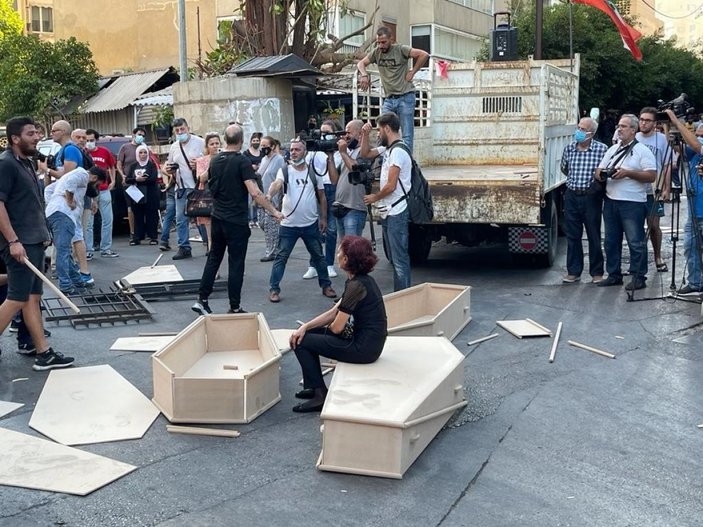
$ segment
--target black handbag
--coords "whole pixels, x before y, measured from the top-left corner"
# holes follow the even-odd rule
[[[211,192],[207,189],[201,189],[197,188],[192,190],[187,199],[185,214],[189,217],[209,217],[212,215],[213,207],[213,198]]]

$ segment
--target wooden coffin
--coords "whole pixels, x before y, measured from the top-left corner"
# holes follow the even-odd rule
[[[425,283],[383,296],[388,320],[388,334],[396,336],[444,336],[453,340],[470,321],[470,286],[432,283]]]
[[[322,470],[400,479],[456,410],[467,404],[464,398],[464,356],[445,337],[388,337],[381,357],[373,364],[360,365],[338,362],[321,415],[322,449],[317,467]]]
[[[279,364],[281,356],[263,315],[259,313],[247,314],[213,315],[199,318],[183,330],[174,340],[152,356],[154,397],[153,402],[172,423],[245,423],[251,421],[281,400],[279,389]]]

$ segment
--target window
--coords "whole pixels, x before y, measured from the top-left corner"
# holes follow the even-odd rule
[[[492,15],[493,11],[493,0],[449,0],[449,1],[463,6],[469,8]]]
[[[340,17],[339,22],[339,26],[338,37],[343,37],[362,28],[366,23],[365,18],[363,14],[347,12],[344,16]],[[357,35],[345,41],[345,44],[352,45],[356,47],[360,46],[364,43],[365,37],[364,33]]]
[[[31,31],[37,33],[53,33],[53,9],[49,7],[31,6]]]
[[[436,56],[456,60],[472,60],[480,50],[482,43],[481,38],[448,30],[435,26],[434,29],[434,45],[433,54]]]

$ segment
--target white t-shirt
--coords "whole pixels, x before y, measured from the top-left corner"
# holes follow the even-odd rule
[[[657,175],[662,172],[662,168],[665,162],[671,162],[671,152],[665,135],[659,132],[656,132],[650,136],[645,136],[640,132],[638,132],[635,137],[639,143],[643,144],[651,150],[655,157],[657,165]],[[647,184],[647,194],[654,194],[652,183]]]
[[[316,193],[313,188],[312,180],[309,175],[307,163],[302,170],[298,170],[292,165],[288,165],[288,189],[283,198],[282,211],[284,218],[280,224],[287,227],[306,227],[312,224],[319,219],[319,208]],[[317,177],[317,188],[324,191],[324,184],[321,177]],[[277,173],[276,179],[284,181],[283,169],[280,169]]]
[[[179,187],[186,188],[195,188],[196,185],[194,175],[183,155],[178,140],[170,146],[167,163],[178,163],[179,170],[176,176],[176,182]],[[189,160],[193,161],[197,158],[204,156],[205,144],[204,139],[190,133],[190,138],[187,143],[182,144],[184,150]]]
[[[45,190],[45,195],[46,205],[45,214],[47,218],[56,212],[60,212],[73,219],[77,226],[81,224],[82,207],[87,187],[89,177],[88,172],[84,169],[79,167],[71,171],[64,175],[58,180],[50,185]],[[72,192],[76,206],[75,210],[69,207],[65,197],[67,192]]]
[[[308,152],[306,156],[306,163],[309,164],[312,162],[315,173],[318,180],[322,180],[324,184],[332,184],[329,174],[327,163],[328,158],[327,153],[319,152]],[[335,162],[336,164],[336,159],[339,154],[335,151]]]
[[[405,199],[399,202],[398,201],[404,197],[403,187],[406,194],[411,190],[412,160],[408,153],[400,146],[395,147],[388,155],[389,149],[381,146],[376,149],[383,157],[383,161],[380,178],[380,189],[387,185],[390,166],[396,166],[400,168],[399,181],[392,194],[377,202],[377,206],[382,209],[386,206],[388,215],[396,215],[402,213],[407,207],[407,203]],[[391,206],[397,202],[396,206]]]
[[[646,202],[646,184],[627,177],[626,178],[614,180],[608,179],[606,186],[606,193],[608,198],[621,201]],[[656,160],[651,150],[646,146],[638,142],[627,155],[614,167],[640,171],[645,170],[656,170]],[[609,148],[598,167],[605,168],[610,166],[610,162],[613,158],[617,159],[621,154],[616,152],[623,146],[619,143]]]

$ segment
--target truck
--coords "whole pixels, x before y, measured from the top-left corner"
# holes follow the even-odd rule
[[[551,266],[555,259],[566,177],[560,170],[561,153],[572,138],[579,116],[578,101],[580,60],[577,54],[573,60],[536,60],[531,57],[521,61],[456,63],[449,64],[446,79],[434,74],[431,91],[431,125],[424,129],[416,129],[415,154],[432,191],[435,213],[432,224],[410,226],[409,249],[412,262],[421,262],[428,258],[433,242],[444,239],[471,247],[487,242],[505,242],[512,253],[543,266]]]

